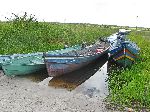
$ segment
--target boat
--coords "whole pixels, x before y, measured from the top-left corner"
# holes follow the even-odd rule
[[[6,60],[10,60],[11,58],[11,56],[9,55],[0,55],[0,71],[2,68],[2,62],[3,64]]]
[[[110,60],[112,60],[118,64],[124,67],[131,66],[136,60],[138,56],[140,48],[138,48],[138,47],[134,42],[130,41],[127,37],[127,34],[130,32],[123,31],[125,32],[121,31],[108,38],[108,42],[110,43],[109,56],[110,54]],[[113,40],[112,38],[113,36]]]
[[[63,53],[62,53],[55,55],[48,53],[44,53],[44,60],[46,65],[47,71],[49,76],[54,77],[60,76],[74,71],[79,69],[87,65],[97,59],[104,54],[107,53],[107,52],[109,48],[109,44],[106,42],[101,42],[97,41],[95,44],[87,46],[82,47],[82,49],[78,50],[74,50],[69,52]]]
[[[5,75],[9,76],[24,75],[33,73],[41,70],[46,69],[46,68],[43,57],[43,52],[37,52],[37,53],[21,54],[11,55],[9,60],[7,60],[1,64]],[[78,45],[70,47],[64,49],[52,51],[47,52],[54,55],[59,54],[62,52],[63,53],[73,50],[79,49],[82,47]]]
[[[10,56],[10,59],[5,61],[1,64],[2,68],[3,71],[5,75],[10,76],[22,75],[29,74],[35,72],[44,68],[45,66],[43,62],[42,55],[43,57],[43,53],[42,52],[40,53],[32,53],[21,55],[16,56],[18,55],[13,56],[15,55]]]
[[[11,55],[0,55],[0,70],[2,70],[2,63],[6,63],[4,62],[9,61],[12,59],[16,58],[17,57],[21,57],[27,54],[13,54]]]

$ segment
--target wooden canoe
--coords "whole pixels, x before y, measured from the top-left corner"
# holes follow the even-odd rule
[[[24,75],[29,74],[42,70],[42,69],[46,69],[46,68],[43,57],[43,52],[38,52],[40,53],[33,53],[17,55],[16,53],[15,57],[13,54],[11,57],[12,58],[2,63],[2,68],[3,70],[5,75],[9,76]],[[63,53],[74,50],[79,49],[81,49],[81,46],[76,46],[78,45],[71,47],[59,50],[51,51],[48,52],[49,54],[58,55],[58,54]]]
[[[93,45],[91,45],[86,47],[81,50],[76,50],[65,53],[62,53],[58,55],[54,55],[47,53],[44,54],[44,59],[46,64],[48,75],[54,77],[62,75],[79,69],[80,68],[90,63],[98,58],[104,54],[107,53],[107,52],[109,48],[109,44],[105,42],[97,42]]]
[[[110,59],[117,63],[118,64],[124,67],[126,67],[132,65],[132,63],[134,63],[138,56],[139,52],[139,50],[140,50],[136,44],[128,39],[127,38],[127,33],[125,32],[119,32],[119,33],[114,35],[114,39],[112,39],[108,38],[110,45],[111,45],[109,51],[110,55]]]
[[[45,66],[43,62],[43,53],[33,53],[29,54],[25,54],[20,56],[21,55],[15,56],[13,59],[11,55],[11,59],[6,61],[2,63],[2,70],[3,70],[5,75],[10,76],[22,75],[29,74],[35,72],[44,68]]]
[[[2,63],[4,63],[6,61],[11,59],[11,56],[9,55],[0,55],[0,71],[2,68]]]

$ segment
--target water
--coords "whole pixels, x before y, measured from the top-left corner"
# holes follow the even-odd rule
[[[57,88],[64,88],[71,91],[75,92],[79,92],[89,96],[90,97],[99,96],[104,98],[105,97],[108,95],[108,85],[106,81],[107,77],[107,60],[108,56],[106,55],[104,55],[104,56],[100,58],[91,64],[85,67],[80,69],[80,70],[67,74],[64,75],[59,77],[55,77],[50,80],[48,85]]]
[[[65,89],[71,91],[75,93],[81,93],[86,95],[90,97],[96,97],[98,96],[104,98],[108,95],[108,85],[106,81],[107,77],[107,69],[108,64],[107,59],[108,61],[108,55],[106,54],[94,62],[84,67],[79,70],[57,77],[49,77],[46,71],[46,70],[39,72],[41,73],[36,73],[31,75],[25,76],[25,77],[30,79],[35,82],[36,82],[41,85],[44,85],[52,87],[57,89],[58,88]]]
[[[76,88],[75,91],[80,92],[82,92],[84,94],[90,96],[88,97],[99,96],[103,98],[107,96],[108,94],[108,83],[106,81],[108,77],[107,76],[107,63],[109,62],[106,62],[96,73],[83,83]]]

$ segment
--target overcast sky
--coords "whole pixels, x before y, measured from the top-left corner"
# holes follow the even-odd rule
[[[69,23],[67,22],[78,23],[86,23],[103,24],[122,25],[133,26],[137,26],[150,27],[150,0],[1,0],[0,5],[0,20],[5,20],[5,17],[10,17],[11,13],[22,14],[23,12],[27,12],[29,14],[34,14],[37,19],[41,21],[58,22],[64,22]]]

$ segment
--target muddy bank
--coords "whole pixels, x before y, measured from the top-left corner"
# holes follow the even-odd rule
[[[39,75],[35,74],[27,76],[21,77],[10,77],[4,76],[2,72],[1,71],[0,78],[0,112],[26,112],[24,111],[31,112],[107,112],[111,111],[106,108],[106,103],[102,100],[107,96],[108,92],[107,84],[105,81],[107,77],[107,64],[105,60],[100,60],[100,63],[93,63],[93,65],[89,65],[87,69],[87,67],[80,71],[56,78],[49,77],[44,73],[46,72],[41,72]]]
[[[3,112],[26,112],[24,111],[30,112],[34,111],[35,112],[48,112],[46,111],[55,112],[76,112],[74,111],[81,112],[97,112],[104,111],[106,112],[107,110],[105,107],[105,105],[99,97],[93,97],[91,98],[81,93],[72,92],[62,89],[56,89],[52,87],[49,87],[43,83],[38,83],[32,82],[32,81],[25,78],[13,77],[15,78],[10,78],[6,76],[1,76],[0,79],[0,111]]]

